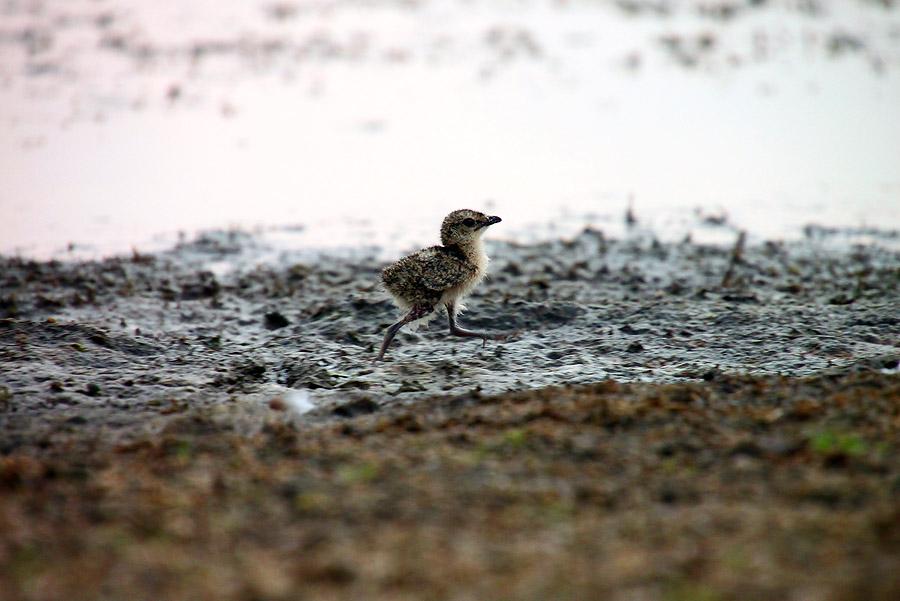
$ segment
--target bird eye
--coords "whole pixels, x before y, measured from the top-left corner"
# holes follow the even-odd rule
[[[474,219],[470,218],[466,218],[465,220],[464,218],[463,224],[468,227],[472,227],[476,224],[475,223]]]

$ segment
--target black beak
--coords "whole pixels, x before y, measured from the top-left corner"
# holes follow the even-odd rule
[[[496,216],[488,216],[486,222],[484,222],[483,227],[485,227],[501,222],[502,220],[500,217]]]

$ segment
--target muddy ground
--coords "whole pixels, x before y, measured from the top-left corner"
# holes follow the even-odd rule
[[[167,599],[429,598],[798,599],[896,599],[900,593],[900,375],[900,254],[886,245],[849,246],[812,227],[804,241],[725,246],[659,242],[647,231],[614,241],[591,229],[572,239],[528,246],[490,241],[491,277],[470,299],[462,325],[518,333],[505,343],[450,339],[441,318],[423,331],[399,334],[383,363],[372,363],[385,327],[398,315],[376,282],[384,260],[375,250],[331,255],[273,250],[257,236],[239,232],[212,233],[165,253],[74,263],[2,258],[0,293],[0,599],[131,598],[134,592]]]
[[[373,249],[340,256],[275,250],[258,236],[237,232],[208,234],[163,254],[130,256],[89,263],[37,262],[4,258],[0,288],[3,385],[15,396],[11,416],[24,420],[36,415],[65,419],[82,415],[91,425],[141,423],[164,407],[242,401],[255,406],[301,389],[320,415],[349,400],[381,406],[408,403],[439,395],[486,394],[615,380],[669,382],[702,378],[719,372],[764,375],[803,376],[869,362],[875,367],[894,367],[900,354],[900,254],[884,245],[847,246],[822,233],[794,243],[771,242],[747,247],[660,243],[648,232],[636,231],[623,240],[607,240],[599,230],[586,230],[574,239],[527,246],[489,240],[490,277],[469,300],[460,321],[465,327],[518,333],[505,343],[449,338],[443,314],[415,333],[401,330],[382,364],[373,362],[386,327],[400,316],[379,285],[379,271],[386,263]]]

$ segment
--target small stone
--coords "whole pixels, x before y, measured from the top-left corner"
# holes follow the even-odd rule
[[[332,410],[332,414],[341,417],[349,418],[372,413],[376,411],[380,408],[376,402],[369,398],[365,397],[360,399],[345,403],[336,407]]]
[[[284,315],[277,311],[273,311],[265,314],[264,325],[266,329],[271,330],[279,329],[290,325],[290,322]]]

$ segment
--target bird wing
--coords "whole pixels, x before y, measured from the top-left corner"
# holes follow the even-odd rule
[[[420,258],[420,276],[424,285],[431,290],[442,291],[464,283],[475,276],[476,268],[453,255],[435,250],[423,254]]]

